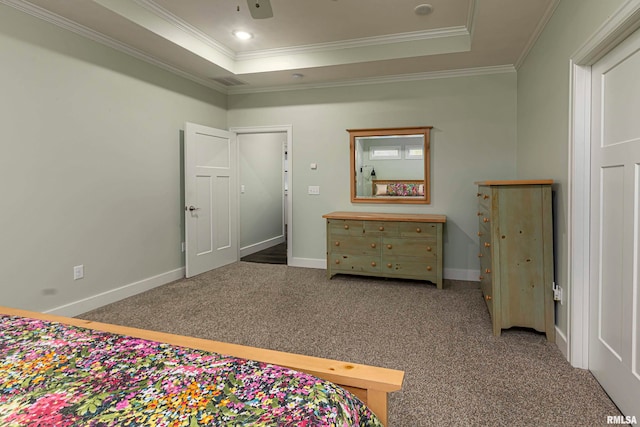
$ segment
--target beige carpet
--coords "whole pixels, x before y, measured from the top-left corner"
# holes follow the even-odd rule
[[[606,416],[621,414],[589,372],[572,368],[554,344],[548,343],[543,335],[529,330],[510,329],[497,338],[492,335],[490,319],[477,283],[445,281],[445,289],[438,291],[435,286],[418,282],[336,275],[332,280],[326,279],[325,271],[274,265],[239,262],[193,278],[172,283],[79,316],[86,319],[355,362],[405,370],[404,389],[389,396],[390,425],[398,427],[443,426],[606,426]]]

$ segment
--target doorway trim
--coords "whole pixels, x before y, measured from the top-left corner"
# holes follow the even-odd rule
[[[293,218],[292,211],[293,180],[292,171],[293,152],[292,141],[292,125],[271,125],[269,126],[233,127],[228,130],[237,134],[237,135],[263,133],[286,133],[287,154],[288,168],[288,188],[285,207],[287,220],[287,266],[293,261],[293,231],[292,222]],[[238,152],[238,163],[240,157]],[[239,151],[239,143],[237,148]],[[238,237],[240,235],[238,229]],[[238,192],[241,190],[238,187]]]
[[[569,186],[568,211],[570,220],[568,233],[569,285],[570,297],[568,303],[569,320],[567,335],[568,344],[566,356],[572,366],[585,369],[589,368],[589,314],[590,211],[591,85],[591,66],[613,49],[622,41],[640,27],[640,0],[628,0],[604,22],[601,26],[570,58],[570,114],[569,137]]]

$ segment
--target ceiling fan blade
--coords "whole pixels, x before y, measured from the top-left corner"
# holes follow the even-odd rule
[[[269,0],[247,0],[248,7],[251,15],[254,19],[262,19],[269,18],[273,17],[273,13],[271,5]]]

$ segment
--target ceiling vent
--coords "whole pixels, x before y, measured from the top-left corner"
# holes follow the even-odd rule
[[[212,78],[212,80],[223,85],[228,87],[244,85],[249,84],[234,77],[219,77],[217,78]]]

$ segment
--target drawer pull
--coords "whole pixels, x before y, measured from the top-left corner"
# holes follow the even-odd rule
[[[371,261],[371,266],[374,267],[377,265],[375,261],[373,261],[372,263]]]
[[[344,225],[344,229],[347,230],[349,229],[349,225]]]
[[[340,246],[340,242],[338,241],[336,241],[335,244],[335,246]]]
[[[481,197],[482,195],[482,193],[477,193],[477,197]]]
[[[485,272],[486,274],[490,274],[491,272],[492,271],[488,268],[484,270],[486,271]]]
[[[477,232],[477,234],[479,237],[484,235],[485,234],[481,232]]]
[[[387,247],[387,249],[392,249],[392,245],[390,244],[388,244]]]
[[[485,242],[484,245],[484,247],[488,248],[489,247],[492,245],[488,242]]]
[[[484,256],[482,253],[479,253],[478,256],[480,258]]]
[[[484,278],[484,276],[480,275],[479,278],[479,280],[483,280]]]
[[[483,222],[485,223],[488,223],[489,222],[489,218],[485,218],[487,217],[483,218]]]
[[[336,259],[335,262],[335,264],[340,264],[340,260],[338,259]]]
[[[491,295],[486,295],[485,298],[487,301],[493,300],[492,299]]]
[[[483,196],[483,200],[484,198],[485,200],[489,198],[490,196],[486,194]]]
[[[477,216],[481,216],[484,214],[481,212],[477,212]]]
[[[388,263],[387,266],[388,268],[392,268],[392,264],[390,263]]]
[[[421,228],[419,227],[417,227],[416,230],[417,233],[421,233]]]
[[[379,231],[384,231],[384,226],[379,226]]]
[[[432,271],[432,267],[431,266],[427,266],[427,271]]]
[[[371,243],[370,247],[371,245],[371,248],[376,248],[376,243]]]
[[[433,251],[432,250],[432,247],[429,246],[425,249],[429,252]]]

